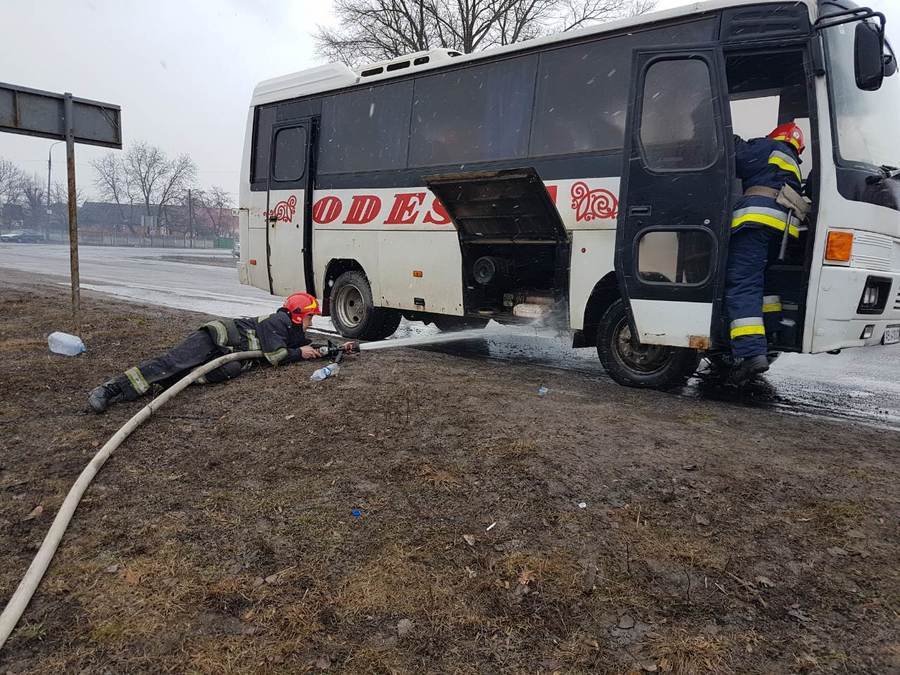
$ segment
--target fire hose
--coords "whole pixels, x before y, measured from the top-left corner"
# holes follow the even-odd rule
[[[49,566],[79,503],[91,482],[109,457],[130,434],[156,411],[197,379],[228,362],[262,357],[262,351],[246,351],[228,354],[215,359],[195,369],[152,401],[126,422],[96,454],[81,473],[68,493],[39,549],[22,580],[0,616],[0,650],[2,648],[24,612]]]

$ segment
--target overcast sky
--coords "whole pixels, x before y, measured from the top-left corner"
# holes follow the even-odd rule
[[[59,92],[71,91],[74,95],[119,104],[122,111],[125,144],[142,139],[161,147],[172,156],[186,151],[199,165],[199,182],[205,186],[218,184],[236,195],[246,114],[252,88],[258,81],[318,64],[311,36],[317,24],[330,23],[331,0],[71,0],[0,0],[3,34],[0,50],[0,81]],[[0,155],[46,180],[49,141],[0,133]],[[81,145],[76,147],[80,185],[92,194],[90,159],[108,151]],[[62,144],[53,149],[53,181],[64,179],[65,151]],[[659,0],[658,9],[690,4],[688,0]],[[873,0],[868,4],[885,9],[898,0]]]

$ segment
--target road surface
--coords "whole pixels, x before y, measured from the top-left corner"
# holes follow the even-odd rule
[[[900,429],[900,346],[847,350],[839,355],[783,355],[767,376],[767,383],[740,394],[738,402],[751,405],[762,405],[789,412],[853,420]],[[231,254],[225,251],[99,247],[82,247],[80,251],[82,287],[134,301],[227,316],[256,315],[271,311],[277,299],[260,290],[240,285],[233,267],[171,261],[171,257],[209,257],[227,260]],[[520,327],[511,327],[488,339],[439,347],[462,355],[521,361],[547,367],[571,369],[605,378],[594,350],[572,350],[567,338],[542,332],[524,333]],[[69,284],[68,246],[12,244],[0,244],[0,266],[57,277],[61,285]],[[694,382],[683,390],[684,396],[735,399],[733,392],[707,389]],[[401,326],[401,336],[435,330],[418,324]],[[328,331],[329,320],[317,320],[316,327]]]

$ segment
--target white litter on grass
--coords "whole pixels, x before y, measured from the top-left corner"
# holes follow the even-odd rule
[[[489,531],[495,527],[497,523],[495,521],[486,528],[486,532]]]
[[[587,503],[585,502],[581,502],[577,505],[580,509],[584,509],[587,508]]]

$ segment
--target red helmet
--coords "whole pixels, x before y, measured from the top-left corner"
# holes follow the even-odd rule
[[[298,292],[287,297],[282,307],[289,312],[293,323],[298,325],[302,323],[304,317],[308,315],[321,315],[321,309],[317,300],[313,295],[303,292]]]
[[[768,135],[769,139],[786,142],[794,146],[798,153],[802,154],[805,149],[805,141],[803,132],[801,128],[793,122],[789,122],[778,126]]]

